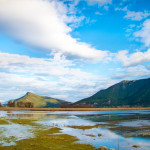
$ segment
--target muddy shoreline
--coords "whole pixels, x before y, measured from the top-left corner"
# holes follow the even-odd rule
[[[9,107],[0,107],[0,110],[7,111],[17,111],[22,110],[37,111],[114,111],[129,110],[150,110],[150,107],[134,108],[25,108]]]

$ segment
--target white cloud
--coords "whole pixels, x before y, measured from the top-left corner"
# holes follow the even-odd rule
[[[101,6],[104,5],[111,4],[112,2],[112,0],[88,0],[86,1],[90,4],[95,4],[96,3]]]
[[[123,17],[125,18],[137,21],[139,21],[143,19],[148,17],[149,15],[150,17],[150,13],[146,12],[147,11],[143,12],[139,12],[131,11],[127,10],[126,12],[128,13]]]
[[[97,76],[87,72],[85,72],[75,66],[70,60],[66,60],[65,57],[60,55],[61,54],[56,54],[54,58],[47,59],[41,58],[35,58],[23,55],[3,53],[0,53],[0,71],[1,69],[0,76],[0,99],[9,100],[7,99],[17,98],[29,91],[40,95],[44,95],[73,101],[89,96],[93,94],[97,91],[102,88],[108,87],[113,81],[100,76]],[[9,91],[9,96],[8,94]]]
[[[103,15],[103,14],[97,11],[97,12],[94,13],[97,15]]]
[[[116,54],[117,59],[121,61],[125,67],[136,65],[141,64],[145,62],[150,61],[150,49],[149,49],[145,52],[140,52],[140,51],[130,54],[129,54],[127,50],[122,51],[118,52],[117,56]]]
[[[70,60],[66,60],[64,56],[60,56],[60,54],[55,54],[54,58],[52,59],[36,58],[32,58],[28,56],[15,54],[1,53],[0,54],[0,69],[6,71],[20,73],[29,73],[48,75],[58,76],[68,74],[69,70],[68,67],[74,65]]]
[[[147,19],[143,24],[142,29],[139,31],[135,32],[135,37],[140,37],[142,42],[146,45],[144,46],[150,46],[150,19]]]
[[[148,18],[146,17],[150,16],[150,12],[146,11],[141,12],[137,12],[128,10],[127,5],[126,7],[120,8],[121,7],[116,7],[115,10],[118,11],[123,11],[127,14],[123,17],[127,19],[129,19],[135,21],[141,21],[143,19]]]
[[[122,80],[129,80],[133,79],[133,80],[141,78],[149,78],[150,74],[150,70],[146,67],[142,65],[137,65],[139,66],[135,66],[124,68],[123,67],[122,72],[117,73],[111,78]]]
[[[0,0],[0,17],[1,31],[6,32],[11,36],[27,44],[47,50],[53,53],[59,52],[69,57],[77,58],[95,61],[101,60],[108,55],[107,51],[98,50],[92,47],[88,43],[80,42],[76,39],[71,37],[70,32],[72,31],[71,27],[67,25],[68,23],[72,24],[80,22],[83,18],[78,18],[74,15],[67,16],[68,12],[68,8],[61,2],[54,0]],[[100,3],[106,3],[106,1],[96,1]]]
[[[0,86],[1,84],[0,93],[0,99],[4,101],[5,100],[14,99],[22,96],[27,92],[29,91],[39,95],[48,96],[56,98],[63,99],[70,101],[80,100],[81,99],[90,96],[94,94],[99,90],[105,88],[109,86],[113,83],[115,83],[110,80],[103,78],[90,76],[85,79],[80,77],[81,78],[77,78],[73,76],[72,77],[60,78],[62,79],[56,81],[50,80],[41,80],[37,77],[33,76],[26,76],[18,74],[2,73],[0,73]]]
[[[122,7],[124,8],[118,7],[117,8],[116,6],[115,11],[126,11],[124,12],[128,11],[127,7]]]

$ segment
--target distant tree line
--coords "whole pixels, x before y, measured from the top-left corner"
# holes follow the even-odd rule
[[[28,101],[29,102],[24,102],[20,101],[18,102],[13,101],[9,101],[7,105],[9,107],[16,107],[29,108],[33,108],[34,106],[34,104],[33,103]]]
[[[93,105],[85,104],[61,104],[61,108],[93,108]]]
[[[3,107],[2,104],[3,103],[0,103],[0,107]]]

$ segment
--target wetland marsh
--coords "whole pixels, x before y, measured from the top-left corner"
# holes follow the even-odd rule
[[[95,150],[102,146],[119,150],[150,150],[150,110],[133,110],[127,111],[123,111],[0,111],[0,149],[5,150],[13,150],[15,149],[20,150],[47,149],[56,150],[60,149],[65,150],[71,150],[69,149],[80,150],[84,149],[91,150]]]

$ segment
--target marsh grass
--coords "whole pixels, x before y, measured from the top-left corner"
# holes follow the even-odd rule
[[[138,145],[132,145],[132,147],[137,148],[141,147]]]
[[[78,139],[77,138],[66,134],[53,134],[56,133],[60,133],[60,129],[58,128],[50,128],[52,129],[45,130],[41,130],[39,129],[34,138],[26,139],[18,141],[16,141],[16,145],[12,146],[8,146],[4,147],[0,146],[0,149],[3,150],[61,150],[59,149],[64,150],[96,150],[96,148],[88,144],[86,144],[74,143],[78,141]]]
[[[111,127],[108,129],[114,131],[112,132],[116,132],[116,133],[121,135],[127,138],[132,137],[139,137],[150,138],[150,126],[146,126],[134,127],[126,127],[120,126],[122,127]]]
[[[135,127],[131,127],[125,126],[127,127],[123,126],[125,127],[119,126],[121,127],[110,128],[108,129],[115,131],[115,130],[119,131],[117,130],[124,131],[133,131],[145,129],[150,129],[150,126],[145,126]]]
[[[61,129],[60,128],[44,127],[38,124],[36,124],[35,120],[23,119],[9,119],[10,122],[17,124],[25,125],[29,125],[33,127],[34,129],[31,131],[33,132],[35,136],[32,138],[15,141],[16,145],[6,146],[4,146],[0,145],[0,150],[86,150],[96,150],[98,149],[89,144],[82,144],[78,143],[78,139],[76,137],[61,133]],[[5,139],[8,141],[6,142],[11,142],[16,137],[10,137],[9,139]]]
[[[0,125],[6,125],[10,123],[6,120],[2,119],[0,119]]]
[[[23,119],[9,119],[10,122],[17,124],[25,125],[36,126],[38,125],[39,126],[35,121],[37,121],[37,120]]]
[[[97,137],[95,135],[91,134],[85,134],[86,136],[95,137]]]
[[[96,124],[98,125],[88,126],[67,126],[75,129],[80,129],[85,130],[94,128],[103,127],[107,125],[100,124]]]

